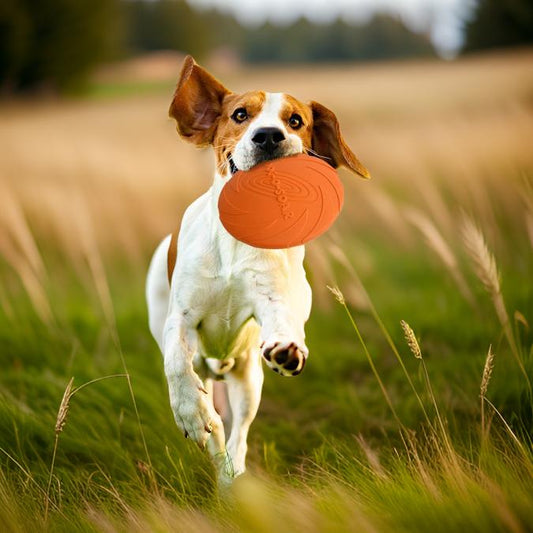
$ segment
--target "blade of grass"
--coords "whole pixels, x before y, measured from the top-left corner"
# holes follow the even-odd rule
[[[381,379],[370,353],[364,340],[354,319],[352,314],[346,304],[344,296],[338,287],[328,287],[328,288],[333,294],[337,300],[343,307],[350,321],[358,339],[362,347],[368,362],[381,390],[386,402],[390,409],[400,429],[405,430],[405,428],[396,411],[386,388]]]

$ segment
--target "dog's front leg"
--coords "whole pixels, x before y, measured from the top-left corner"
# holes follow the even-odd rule
[[[170,402],[176,423],[180,429],[203,449],[209,439],[209,450],[213,456],[224,452],[224,431],[221,418],[216,412],[208,396],[208,392],[193,367],[193,359],[198,349],[198,342],[197,331],[186,323],[181,313],[172,313],[165,322],[163,342],[165,374],[168,382]]]

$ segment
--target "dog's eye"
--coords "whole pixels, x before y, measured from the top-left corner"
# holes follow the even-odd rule
[[[240,123],[244,122],[248,117],[248,114],[245,108],[237,108],[233,113],[231,117],[235,122]]]
[[[295,129],[299,129],[303,124],[303,120],[301,116],[299,114],[295,113],[290,117],[288,122],[291,128]]]

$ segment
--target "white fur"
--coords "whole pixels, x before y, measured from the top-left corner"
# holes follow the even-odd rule
[[[248,430],[256,414],[259,405],[263,380],[261,354],[275,346],[274,353],[294,342],[299,360],[298,371],[302,368],[308,353],[305,343],[304,325],[310,313],[311,292],[303,266],[304,246],[280,250],[256,249],[235,239],[225,230],[220,221],[217,207],[220,190],[229,177],[216,173],[212,187],[188,207],[184,214],[178,239],[177,259],[169,290],[167,275],[167,251],[171,237],[166,237],[156,250],[149,268],[146,291],[151,331],[163,353],[165,373],[168,381],[170,401],[177,425],[203,448],[206,444],[219,470],[219,479],[223,483],[244,472]],[[283,94],[268,94],[262,112],[252,121],[234,153],[234,161],[241,170],[251,166],[252,138],[257,127],[277,126],[286,134],[286,155],[302,151],[302,143],[296,135],[289,135],[279,116]],[[232,429],[226,446],[222,420],[213,407],[209,382],[215,373],[223,377],[227,385],[232,417]],[[286,375],[292,375],[273,359],[267,365]]]
[[[284,134],[286,139],[283,143],[284,153],[285,156],[293,155],[302,152],[303,148],[301,138],[297,135],[293,133],[289,133],[284,124],[280,118],[280,112],[284,101],[284,97],[283,93],[266,93],[266,98],[261,112],[251,122],[245,134],[243,135],[233,151],[232,157],[237,167],[241,170],[248,170],[257,163],[253,157],[254,145],[252,139],[257,129],[265,127],[278,127]]]

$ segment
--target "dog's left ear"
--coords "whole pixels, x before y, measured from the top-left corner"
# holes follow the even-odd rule
[[[212,142],[216,128],[217,122],[222,110],[222,103],[225,96],[231,92],[204,69],[198,65],[189,54],[185,59],[169,111],[169,116],[176,120],[178,133],[187,140],[199,146],[207,145]]]
[[[339,166],[344,166],[353,172],[366,179],[370,179],[370,173],[357,158],[347,145],[341,134],[339,123],[335,114],[330,110],[318,102],[313,101],[309,103],[313,116],[312,149],[318,154],[327,158],[327,162],[336,169]]]

